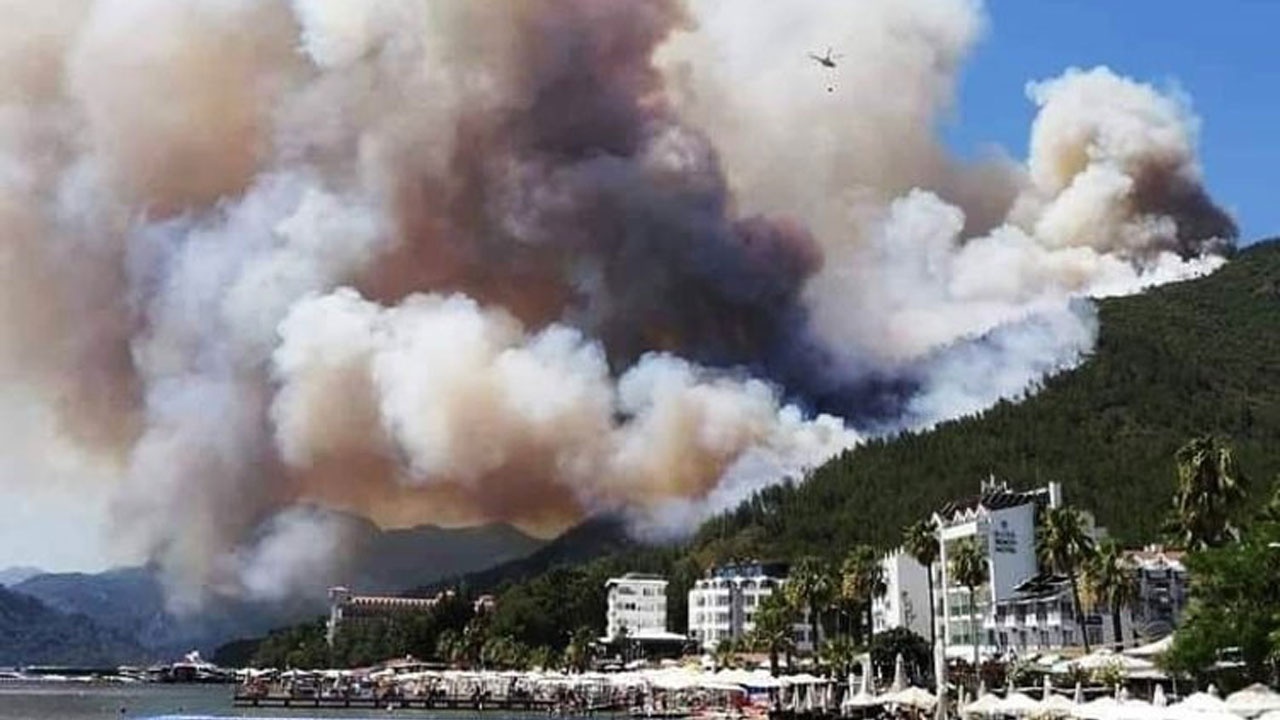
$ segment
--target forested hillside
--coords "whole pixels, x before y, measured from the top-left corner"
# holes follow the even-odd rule
[[[980,479],[992,474],[1024,487],[1056,480],[1064,484],[1068,502],[1092,511],[1116,535],[1129,543],[1156,540],[1174,488],[1174,451],[1195,434],[1216,433],[1231,442],[1260,502],[1280,468],[1280,242],[1273,241],[1241,251],[1228,265],[1209,277],[1100,302],[1101,337],[1091,358],[1077,369],[1049,379],[1038,393],[1020,402],[1004,402],[977,417],[953,421],[927,432],[880,440],[831,460],[802,484],[773,488],[702,528],[697,546],[722,543],[779,556],[837,551],[858,542],[895,543],[903,526],[950,499],[975,493]]]

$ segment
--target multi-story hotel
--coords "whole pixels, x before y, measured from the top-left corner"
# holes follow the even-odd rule
[[[938,628],[948,645],[948,653],[964,657],[971,656],[975,642],[984,655],[1046,650],[1082,645],[1086,637],[1094,645],[1115,644],[1133,636],[1133,622],[1127,607],[1122,613],[1121,639],[1113,638],[1111,617],[1102,613],[1084,613],[1079,624],[1068,578],[1047,573],[1037,562],[1036,537],[1038,509],[1060,507],[1063,501],[1061,484],[1055,483],[1033,491],[1017,492],[993,478],[983,483],[978,496],[948,504],[933,516],[940,538],[940,559],[936,567]],[[972,594],[949,576],[949,559],[959,542],[973,538],[988,558],[988,579]],[[1086,512],[1087,531],[1097,540],[1106,534]]]
[[[349,621],[398,615],[427,613],[443,600],[455,596],[454,590],[446,590],[431,598],[366,595],[358,594],[346,587],[339,586],[328,589],[329,615],[326,625],[326,640],[332,645],[343,623]],[[495,601],[492,595],[481,595],[473,601],[473,610],[477,613],[487,612],[493,609]]]
[[[786,580],[786,566],[781,564],[744,563],[716,566],[703,578],[698,580],[688,595],[689,637],[705,650],[714,650],[720,643],[745,637],[755,628],[755,614],[764,599],[781,589]],[[801,621],[793,627],[793,637],[797,650],[805,652],[813,648],[809,625]]]
[[[895,628],[906,628],[926,639],[931,637],[929,625],[931,616],[929,606],[929,571],[903,550],[899,549],[884,556],[880,562],[886,587],[885,595],[873,599],[872,615],[874,632],[878,633]]]
[[[1159,637],[1170,634],[1180,619],[1187,602],[1188,579],[1186,569],[1182,561],[1183,553],[1158,546],[1149,546],[1141,550],[1131,551],[1125,555],[1133,572],[1138,591],[1138,602],[1133,609],[1135,630],[1145,637]]]
[[[609,579],[605,584],[607,591],[606,638],[617,638],[625,634],[631,636],[665,633],[667,629],[667,613],[666,590],[668,582],[660,576],[637,573],[628,573],[621,577]]]
[[[932,517],[940,536],[940,558],[933,568],[935,633],[947,643],[949,655],[970,658],[975,641],[984,655],[1031,652],[1083,645],[1086,636],[1091,645],[1128,645],[1172,632],[1186,603],[1187,580],[1180,553],[1154,546],[1126,553],[1138,591],[1138,603],[1120,610],[1120,636],[1115,638],[1114,621],[1107,607],[1077,617],[1068,578],[1040,569],[1036,555],[1037,509],[1062,505],[1062,487],[1056,483],[1028,492],[1017,492],[992,479],[983,483],[978,496],[948,504]],[[888,591],[872,608],[876,632],[904,626],[928,638],[928,576],[929,571],[898,550],[881,561]],[[949,556],[960,541],[973,537],[988,558],[988,577],[971,599],[968,589],[948,578]],[[1086,512],[1089,533],[1098,541],[1106,534]]]

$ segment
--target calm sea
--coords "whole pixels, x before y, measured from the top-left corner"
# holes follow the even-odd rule
[[[403,710],[377,712],[368,710],[300,710],[232,708],[232,686],[124,685],[92,685],[76,683],[45,683],[35,684],[0,682],[0,720],[81,720],[111,718],[126,718],[133,720],[144,718],[220,718],[224,717],[291,718],[302,720],[309,718],[431,718],[437,720],[481,720],[478,713],[454,712],[449,713]],[[515,720],[515,716],[508,718],[486,713],[483,720]]]

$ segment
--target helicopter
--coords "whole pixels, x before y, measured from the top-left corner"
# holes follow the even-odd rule
[[[844,54],[833,54],[832,48],[828,47],[825,56],[820,56],[813,53],[809,53],[809,57],[823,66],[827,68],[833,69],[837,67],[836,60],[842,58]]]

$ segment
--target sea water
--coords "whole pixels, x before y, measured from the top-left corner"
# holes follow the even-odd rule
[[[236,708],[232,707],[233,687],[225,685],[99,684],[76,682],[53,682],[27,683],[3,681],[0,685],[0,720],[95,720],[115,718],[141,719],[192,720],[199,718],[291,718],[298,720],[329,718],[430,718],[438,720],[506,720],[537,718],[545,719],[546,715],[497,715],[489,713],[412,710],[374,711],[367,709],[296,709]]]

